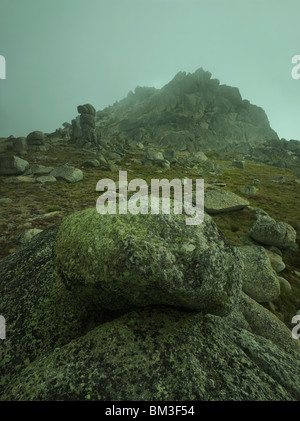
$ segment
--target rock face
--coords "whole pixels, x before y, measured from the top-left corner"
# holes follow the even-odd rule
[[[218,314],[228,313],[233,306],[241,286],[239,273],[240,267],[238,252],[227,243],[208,214],[202,224],[196,227],[185,226],[185,215],[101,215],[93,208],[75,214],[69,217],[62,223],[55,247],[55,261],[58,272],[68,288],[75,290],[80,294],[89,294],[92,300],[101,308],[126,311],[132,308],[153,305],[169,305]]]
[[[16,156],[4,156],[0,157],[0,175],[17,175],[22,174],[29,168],[29,164],[27,161],[20,158]]]
[[[230,289],[237,299],[230,314],[224,317],[171,307],[167,304],[137,308],[124,314],[107,310],[103,311],[90,300],[89,294],[80,294],[80,288],[67,290],[53,263],[53,250],[62,245],[62,233],[71,227],[70,218],[65,226],[46,229],[15,253],[0,261],[0,314],[5,315],[8,329],[6,340],[1,343],[1,362],[0,366],[1,386],[0,401],[33,400],[100,400],[104,401],[147,400],[161,401],[262,400],[300,400],[300,378],[300,343],[291,338],[290,332],[284,324],[267,310],[232,286],[237,280],[231,277],[231,283],[227,285],[227,295]],[[71,254],[69,269],[74,272],[78,257],[84,259],[81,253],[88,244],[104,243],[100,233],[106,232],[108,240],[127,239],[127,247],[123,252],[133,251],[133,246],[138,239],[140,256],[129,252],[132,267],[145,267],[147,263],[141,259],[152,247],[142,247],[149,224],[132,227],[128,238],[129,227],[123,218],[116,224],[110,224],[106,230],[86,213],[86,221],[81,214],[74,226],[75,232],[81,235],[84,224],[88,232],[82,239],[82,245],[74,243],[75,233],[65,240],[66,252]],[[198,273],[197,280],[190,285],[196,292],[205,285],[204,277],[207,264],[211,262],[210,248],[219,257],[211,268],[210,291],[206,298],[208,304],[218,296],[225,275],[219,270],[231,252],[237,266],[242,265],[239,252],[228,245],[208,217],[199,234],[203,263],[198,267],[196,258],[188,270],[186,281],[191,280],[193,271]],[[92,274],[111,274],[111,281],[116,281],[116,273],[104,265],[106,256],[102,254],[88,266],[90,257],[95,255],[95,248],[85,255],[84,278],[93,283]],[[177,238],[178,255],[183,257],[172,265],[186,270],[185,258],[197,257],[190,244],[198,235],[189,233],[188,238]],[[169,234],[174,241],[171,250],[176,251],[173,226],[165,222],[162,226],[153,219],[151,228],[156,226],[155,241]],[[171,269],[167,262],[159,269],[164,273]],[[115,256],[122,266],[124,258],[119,252]],[[174,224],[180,230],[181,223],[175,218]],[[237,267],[236,276],[240,279],[241,273]],[[172,290],[171,285],[165,282],[166,289]],[[158,249],[162,250],[162,244],[158,241]],[[120,297],[116,294],[113,302]]]
[[[244,272],[242,276],[243,280],[243,291],[257,302],[266,302],[275,300],[280,295],[280,285],[276,274],[272,267],[268,256],[263,247],[255,246],[245,246],[240,248],[240,251],[244,265]]]
[[[253,239],[262,244],[276,246],[280,248],[286,248],[295,245],[296,239],[296,232],[293,227],[286,223],[282,222],[277,222],[272,218],[266,215],[264,216],[260,216],[252,227],[250,231],[250,235]]]
[[[160,89],[138,87],[123,100],[97,113],[97,119],[96,126],[100,126],[103,137],[108,138],[118,132],[119,137],[135,143],[144,142],[182,151],[186,150],[192,152],[199,150],[214,149],[219,151],[232,150],[243,153],[248,153],[255,145],[263,146],[267,140],[279,139],[277,135],[270,127],[268,119],[264,111],[259,107],[252,105],[247,100],[243,100],[238,89],[224,85],[220,85],[219,80],[211,78],[211,73],[205,71],[201,68],[192,74],[183,72],[179,72],[167,85]]]
[[[49,175],[56,178],[57,179],[61,179],[70,183],[75,183],[82,180],[83,178],[83,174],[81,170],[76,168],[65,165],[65,166],[58,167],[52,171],[51,171]]]
[[[243,209],[249,205],[249,202],[235,194],[229,191],[216,189],[214,190],[209,190],[205,192],[204,199],[204,207],[206,212],[210,214],[215,214],[232,211]]]

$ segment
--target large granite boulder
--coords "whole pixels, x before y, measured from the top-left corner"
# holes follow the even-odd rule
[[[132,308],[153,305],[168,305],[217,314],[226,314],[230,312],[241,289],[241,264],[238,251],[228,243],[210,217],[206,215],[202,224],[195,226],[186,226],[186,215],[133,215],[129,213],[125,215],[99,215],[95,207],[73,214],[64,220],[59,231],[55,247],[55,262],[58,272],[68,288],[81,295],[88,295],[100,308],[127,311]]]

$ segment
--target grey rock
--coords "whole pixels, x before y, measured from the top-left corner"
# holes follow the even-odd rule
[[[70,166],[65,165],[57,168],[53,170],[50,174],[50,176],[54,177],[57,179],[61,179],[70,183],[75,183],[81,181],[83,178],[83,174],[81,170]]]
[[[282,248],[286,248],[295,245],[296,237],[296,232],[292,226],[284,222],[277,222],[269,216],[259,216],[257,220],[251,228],[249,233],[252,238],[258,242],[262,244],[269,245],[273,245]]]
[[[288,293],[290,293],[292,290],[292,288],[290,284],[286,279],[282,277],[278,277],[279,282],[280,284],[280,288],[281,292]]]
[[[86,168],[95,168],[100,166],[100,162],[96,159],[90,159],[92,160],[87,160],[83,162],[83,166]]]
[[[300,380],[299,375],[300,365],[297,357],[261,336],[251,333],[244,329],[232,328],[221,318],[196,314],[189,315],[175,310],[156,308],[138,309],[138,310],[99,326],[63,347],[58,348],[44,358],[36,360],[4,389],[3,400],[39,401],[94,400],[113,401],[254,401],[295,401],[299,399]],[[84,383],[86,373],[91,373]]]
[[[198,226],[186,226],[185,221],[186,215],[130,215],[99,215],[94,207],[75,214],[65,219],[60,228],[55,248],[55,261],[57,269],[68,288],[83,292],[87,291],[100,307],[117,310],[127,310],[134,307],[160,304],[176,306],[217,314],[228,313],[234,304],[241,286],[239,254],[221,235],[211,218],[207,214],[203,223]]]
[[[266,252],[270,260],[272,266],[275,271],[279,273],[283,271],[284,270],[286,266],[282,259],[282,257],[276,253],[275,253],[270,250],[266,249]]]
[[[22,174],[29,168],[29,164],[27,161],[20,158],[16,156],[4,156],[0,157],[0,175],[17,175]]]
[[[48,183],[53,183],[57,181],[55,177],[48,175],[50,176],[45,176],[37,177],[36,180],[37,183],[45,184]]]
[[[272,267],[269,259],[264,248],[259,246],[244,246],[239,248],[244,264],[244,272],[242,276],[243,284],[243,291],[257,302],[266,302],[275,300],[280,295],[280,285],[276,274]]]
[[[253,195],[257,194],[258,190],[257,188],[253,186],[246,185],[244,186],[240,189],[240,192],[245,195]]]
[[[28,146],[43,146],[45,142],[45,138],[46,138],[44,133],[40,131],[33,131],[35,132],[31,132],[27,137],[27,142]]]
[[[204,207],[206,212],[210,214],[215,214],[243,209],[249,205],[249,202],[235,194],[229,191],[217,189],[213,190],[206,190],[204,197]]]
[[[164,157],[162,152],[151,149],[147,149],[146,154],[146,159],[152,161],[164,161]]]
[[[41,176],[50,174],[54,169],[53,167],[48,167],[41,165],[32,165],[31,168],[33,174],[37,176]]]

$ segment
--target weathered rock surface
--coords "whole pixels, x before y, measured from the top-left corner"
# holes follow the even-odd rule
[[[280,295],[280,285],[276,274],[272,267],[267,254],[264,248],[259,246],[245,246],[239,248],[244,265],[244,272],[242,276],[243,282],[243,291],[257,302],[266,302],[275,300]]]
[[[146,308],[132,312],[96,328],[85,335],[56,350],[41,361],[37,360],[26,368],[4,393],[3,399],[34,400],[64,400],[145,401],[181,401],[234,400],[238,401],[255,400],[297,400],[299,396],[300,380],[299,375],[300,365],[296,358],[281,349],[269,340],[241,329],[232,329],[222,318],[184,313],[166,308]]]
[[[273,252],[267,249],[266,248],[266,252],[270,260],[272,266],[275,271],[279,273],[283,271],[284,270],[286,266],[282,259],[282,257],[276,253]]]
[[[240,295],[238,287],[231,284],[238,281],[228,275],[227,289],[231,288],[236,298],[232,313],[226,317],[169,307],[169,305],[137,308],[123,315],[107,310],[103,311],[87,294],[80,294],[80,287],[70,290],[66,289],[53,264],[53,246],[62,242],[62,233],[67,231],[69,220],[64,227],[53,227],[42,232],[15,253],[0,261],[0,314],[5,315],[7,324],[7,339],[1,342],[1,359],[0,370],[1,382],[0,401],[37,400],[102,400],[106,401],[125,400],[189,400],[300,400],[299,342],[291,339],[290,332],[276,317],[248,297]],[[193,270],[202,282],[200,289],[205,285],[204,277],[208,262],[214,263],[209,281],[212,288],[206,298],[208,304],[218,296],[224,274],[220,268],[225,264],[226,270],[230,252],[237,265],[241,264],[238,251],[227,244],[209,217],[203,227],[199,227],[200,250],[204,261],[197,267],[197,254],[191,244],[197,235],[189,233],[188,238],[178,238],[179,260],[172,265],[186,270],[185,258],[193,259],[185,280],[192,280]],[[155,241],[170,235],[175,244],[177,231],[167,218],[162,225],[154,219],[145,225],[139,223],[130,231],[125,219],[121,218],[118,224],[105,222],[108,240],[117,242],[119,235],[132,267],[145,268],[148,262],[143,258],[152,255],[154,263],[158,261],[151,252],[151,239],[147,232],[155,228]],[[67,252],[71,252],[70,269],[75,272],[76,261],[86,247],[94,247],[94,242],[105,244],[100,234],[105,231],[99,221],[81,213],[72,216],[79,219],[73,226],[83,244],[75,244],[72,235],[65,242]],[[85,279],[92,280],[89,274],[110,274],[113,281],[125,271],[124,258],[118,250],[114,258],[120,262],[121,271],[105,267],[105,254],[93,260],[94,251],[88,248],[84,265]],[[159,267],[161,274],[170,273],[172,269],[167,261]],[[221,258],[213,262],[210,249]],[[173,222],[178,229],[182,226],[177,216]],[[240,318],[236,324],[231,316],[234,312]],[[190,286],[197,292],[197,279]],[[156,246],[163,252],[163,240]],[[87,234],[81,238],[82,230],[85,225]],[[71,253],[75,245],[78,254]],[[156,275],[155,265],[150,270]],[[165,280],[165,286],[170,290],[170,285]],[[174,244],[171,249],[175,254],[176,248]],[[126,295],[129,285],[124,285]],[[138,248],[134,254],[134,243]],[[120,297],[115,293],[114,301]],[[239,267],[236,273],[240,279]],[[80,276],[74,279],[75,284]]]
[[[215,214],[232,211],[243,209],[249,205],[248,201],[229,191],[217,189],[213,190],[206,190],[204,197],[204,207],[206,212],[210,214]]]
[[[252,227],[250,231],[250,235],[253,239],[262,244],[268,245],[272,245],[276,246],[280,248],[285,248],[290,247],[295,245],[296,237],[296,232],[293,227],[288,224],[284,222],[277,222],[269,216],[264,215],[259,217]]]
[[[221,234],[210,217],[206,215],[203,223],[198,226],[185,226],[185,215],[101,215],[93,208],[72,215],[64,220],[59,231],[55,248],[55,261],[58,272],[68,288],[75,290],[80,294],[88,294],[98,307],[126,311],[134,307],[154,305],[169,305],[218,314],[228,313],[234,304],[241,287],[240,266],[239,255]]]

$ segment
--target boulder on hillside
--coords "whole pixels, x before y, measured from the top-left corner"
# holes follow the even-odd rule
[[[296,239],[296,232],[292,226],[284,222],[276,222],[271,216],[263,215],[258,217],[258,218],[250,230],[250,236],[256,241],[262,244],[267,245],[272,245],[281,248],[287,248],[295,245]]]
[[[3,156],[1,157],[0,158],[0,175],[17,175],[22,174],[29,168],[29,164],[27,161],[16,156]]]
[[[44,145],[45,141],[45,137],[46,138],[44,133],[40,131],[33,131],[35,132],[31,132],[27,137],[27,142],[28,146],[37,146]]]
[[[52,177],[54,177],[59,180],[61,179],[70,183],[75,183],[81,181],[83,178],[83,174],[81,170],[67,165],[63,165],[65,166],[58,167],[52,171],[48,174]]]
[[[244,292],[253,299],[258,302],[266,302],[275,300],[280,295],[280,285],[276,273],[273,268],[266,252],[264,248],[259,246],[244,246],[239,248],[244,265],[244,271],[242,275],[243,289]]]
[[[204,207],[206,212],[210,214],[215,214],[243,209],[249,205],[248,201],[229,191],[217,189],[213,190],[207,190],[204,195]]]

